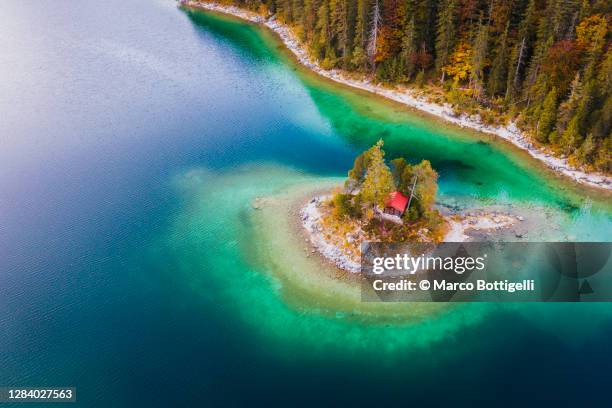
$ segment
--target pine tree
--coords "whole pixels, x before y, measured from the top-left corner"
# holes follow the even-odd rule
[[[355,186],[359,186],[364,182],[366,172],[370,162],[370,152],[371,148],[361,154],[354,160],[354,164],[352,169],[348,173],[348,179],[352,181]]]
[[[612,134],[609,133],[600,143],[593,163],[595,168],[596,169],[603,172],[608,173],[612,172]]]
[[[441,73],[441,82],[444,82],[445,76],[443,67],[446,66],[449,60],[450,54],[454,46],[455,36],[454,29],[455,31],[455,0],[447,0],[442,3],[438,20],[436,42],[436,70]]]
[[[591,132],[595,138],[599,139],[603,139],[607,136],[612,132],[612,94],[609,94],[605,99],[600,115],[597,119],[593,124],[591,128]]]
[[[546,92],[546,77],[541,75],[541,68],[542,64],[545,60],[546,54],[549,49],[554,43],[555,39],[554,34],[555,16],[557,8],[556,5],[559,0],[550,0],[544,14],[539,20],[534,53],[530,62],[523,89],[523,94],[527,100],[527,105],[530,105],[532,99],[538,100],[544,96]]]
[[[323,0],[318,10],[316,27],[317,31],[316,41],[316,45],[319,56],[325,56],[329,55],[329,50],[331,47],[331,43],[330,20],[329,4],[327,0]]]
[[[530,0],[522,20],[519,27],[519,32],[518,41],[513,49],[508,70],[508,79],[506,89],[506,102],[513,100],[518,90],[521,77],[521,73],[527,59],[531,45],[533,34],[533,28],[535,24],[536,16],[535,0]]]
[[[367,54],[370,63],[373,69],[375,69],[375,59],[378,53],[379,36],[382,25],[382,20],[380,6],[380,0],[374,0],[374,4],[372,12],[371,25],[370,33],[369,33],[367,45]]]
[[[411,15],[409,19],[405,25],[404,35],[402,39],[401,50],[401,58],[403,62],[403,72],[407,80],[411,78],[415,70],[414,57],[416,53],[415,40],[416,35],[415,26],[415,22],[414,15]]]
[[[563,133],[560,137],[560,146],[565,154],[573,153],[577,147],[582,139],[579,126],[580,116],[576,114],[572,118],[569,122],[567,127]]]
[[[585,127],[589,113],[592,109],[593,100],[596,95],[598,84],[593,80],[586,84],[573,116],[569,122],[567,127],[561,136],[561,142],[563,150],[567,153],[572,153],[581,145],[585,137]]]
[[[587,164],[593,164],[597,150],[597,145],[595,140],[593,134],[589,134],[584,141],[576,153],[576,158],[580,163]]]
[[[344,67],[349,61],[350,44],[349,43],[350,39],[349,30],[348,0],[334,0],[334,7],[332,17],[332,25],[340,54]]]
[[[499,41],[498,50],[495,58],[492,64],[491,74],[490,74],[488,86],[489,95],[494,96],[500,94],[505,90],[507,74],[507,67],[508,69],[507,61],[509,57],[508,52],[508,37],[509,23],[508,23]]]
[[[571,37],[580,8],[580,3],[575,0],[550,0],[553,9],[552,26],[552,34],[554,37],[555,41]]]
[[[404,159],[406,158],[401,157],[391,161],[392,167],[392,173],[395,184],[397,186],[397,190],[405,194],[406,194],[406,184],[404,183],[403,174],[405,169],[410,167],[409,163]]]
[[[354,47],[352,63],[359,68],[363,68],[367,61],[366,50],[367,28],[368,0],[358,0],[357,6],[354,41]]]
[[[364,181],[359,194],[361,202],[372,207],[376,205],[383,208],[389,194],[394,190],[393,177],[391,172],[384,160],[383,141],[379,140],[368,152],[369,161]]]
[[[311,43],[313,35],[315,30],[317,13],[316,12],[316,4],[315,0],[304,0],[303,7],[303,11],[301,19],[302,33],[303,40],[307,43]]]
[[[582,95],[582,85],[580,73],[576,73],[575,77],[571,84],[569,97],[559,106],[556,127],[556,131],[558,135],[562,135],[565,131],[571,119],[575,113]]]
[[[415,202],[420,216],[426,219],[430,219],[435,212],[435,203],[438,187],[437,183],[438,175],[436,171],[432,168],[430,162],[427,160],[423,160],[422,162],[412,167],[412,172],[418,181],[415,189],[415,193],[418,198]]]
[[[474,41],[471,65],[471,76],[470,78],[471,86],[474,91],[474,95],[476,99],[480,99],[483,93],[484,71],[486,60],[488,37],[488,25],[483,22],[481,17],[476,36]]]
[[[600,70],[598,74],[597,79],[602,87],[605,93],[612,93],[612,47],[610,47],[607,52],[601,64]]]
[[[590,1],[588,0],[583,0],[580,8],[578,14],[578,20],[581,21],[587,16],[591,14],[591,10]]]
[[[553,87],[546,97],[544,101],[537,128],[536,138],[542,143],[548,142],[549,135],[552,130],[556,120],[557,102],[557,91],[555,87]]]

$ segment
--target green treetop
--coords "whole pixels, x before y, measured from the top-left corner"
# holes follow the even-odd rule
[[[369,161],[364,181],[359,192],[361,202],[372,207],[376,205],[382,208],[389,195],[394,189],[393,177],[389,168],[384,161],[383,141],[379,140],[368,152]]]

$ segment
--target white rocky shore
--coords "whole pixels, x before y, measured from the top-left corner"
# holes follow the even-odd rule
[[[301,210],[300,215],[303,225],[307,232],[308,237],[311,243],[321,255],[329,260],[339,268],[352,273],[359,273],[361,269],[360,262],[356,260],[348,253],[327,240],[324,235],[323,230],[320,224],[322,214],[320,210],[322,203],[330,197],[329,195],[312,198]]]
[[[323,205],[331,196],[323,195],[311,199],[300,211],[302,224],[306,231],[311,244],[322,256],[329,260],[339,268],[352,273],[360,273],[360,262],[352,254],[331,242],[326,237],[321,222],[323,215],[321,211]],[[474,234],[488,234],[507,229],[523,221],[523,217],[497,211],[487,212],[479,210],[460,214],[445,215],[450,227],[444,240],[446,242],[469,242]]]
[[[533,157],[541,161],[558,173],[569,177],[577,182],[607,190],[612,190],[612,177],[596,173],[587,173],[570,165],[566,158],[555,157],[550,153],[533,145],[527,136],[516,127],[515,123],[511,123],[505,126],[492,126],[483,124],[479,116],[456,115],[450,105],[433,103],[422,97],[416,96],[410,89],[403,87],[396,87],[392,89],[373,83],[367,79],[357,79],[350,77],[338,70],[328,70],[321,68],[317,61],[312,59],[289,27],[277,21],[273,17],[267,18],[253,12],[229,5],[224,5],[213,2],[192,0],[180,0],[184,5],[228,14],[266,27],[278,34],[285,45],[297,58],[300,63],[322,76],[340,83],[370,92],[423,111],[465,128],[469,128],[482,132],[495,135],[510,142],[529,153]]]
[[[477,233],[488,234],[509,228],[524,220],[523,217],[509,214],[508,213],[476,211],[477,212],[469,212],[465,214],[457,214],[453,216],[447,216],[446,218],[450,226],[450,228],[444,240],[446,242],[463,242],[472,240],[472,235]]]

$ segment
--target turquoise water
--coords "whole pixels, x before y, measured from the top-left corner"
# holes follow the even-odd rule
[[[314,307],[299,308],[286,299],[282,284],[256,256],[259,234],[252,217],[251,199],[305,184],[342,177],[358,152],[383,136],[390,156],[403,155],[414,161],[427,157],[440,172],[441,201],[484,204],[501,202],[547,209],[556,223],[552,236],[610,241],[611,213],[606,198],[552,179],[541,167],[486,137],[479,139],[396,107],[325,83],[294,67],[269,35],[251,26],[209,15],[180,11],[173,2],[159,1],[58,3],[49,0],[36,3],[3,2],[0,34],[0,228],[0,385],[32,386],[75,385],[80,406],[133,406],[308,405],[329,403],[332,398],[355,405],[382,405],[397,400],[433,406],[433,395],[454,406],[500,403],[498,395],[505,394],[508,406],[538,404],[537,394],[559,404],[601,402],[607,393],[607,374],[612,366],[608,350],[612,319],[608,305],[534,305],[510,307],[467,305],[415,324],[375,324]]]

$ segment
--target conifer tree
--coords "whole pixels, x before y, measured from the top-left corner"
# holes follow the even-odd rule
[[[350,45],[349,43],[350,39],[349,30],[348,0],[334,0],[334,6],[332,24],[341,58],[344,66],[349,62]]]
[[[595,155],[597,150],[597,144],[593,136],[593,134],[589,134],[579,148],[576,153],[576,157],[580,162],[590,164],[594,162]]]
[[[323,0],[318,10],[317,17],[317,21],[316,25],[317,33],[316,43],[317,49],[319,55],[327,56],[331,46],[330,42],[331,42],[329,3],[325,0]]]
[[[415,189],[415,193],[418,198],[415,202],[415,206],[418,208],[420,215],[426,219],[429,219],[435,212],[435,202],[438,186],[437,184],[438,176],[437,172],[432,168],[431,164],[428,160],[424,160],[415,166],[414,164],[412,171],[418,182]]]
[[[437,28],[436,45],[436,69],[441,75],[441,82],[444,82],[445,76],[443,67],[447,65],[455,40],[455,14],[455,0],[445,0],[442,4],[440,9]]]
[[[531,45],[536,17],[535,0],[529,0],[527,8],[519,27],[519,33],[518,40],[513,49],[510,60],[510,64],[508,70],[508,79],[506,89],[506,101],[509,102],[514,99],[515,95],[519,88],[522,70],[526,63]]]
[[[600,70],[598,74],[597,78],[602,88],[605,93],[612,93],[612,47],[610,47],[607,52],[601,64]]]
[[[492,65],[491,72],[489,79],[488,88],[489,95],[494,96],[503,92],[506,86],[507,70],[508,66],[507,61],[509,57],[508,46],[508,37],[509,23],[508,23],[499,41],[498,50]]]
[[[585,136],[585,127],[594,97],[597,91],[597,82],[593,80],[587,83],[578,102],[577,107],[573,116],[569,122],[567,127],[561,136],[561,142],[563,150],[567,153],[573,153],[583,143]]]
[[[488,28],[487,24],[483,22],[481,17],[476,36],[474,41],[471,65],[471,79],[470,77],[471,86],[474,91],[474,95],[476,99],[480,99],[483,93],[484,71],[485,66],[488,40]]]
[[[538,99],[545,94],[545,82],[546,78],[541,74],[541,68],[542,64],[545,60],[546,54],[549,48],[553,45],[555,40],[554,33],[556,6],[557,2],[563,0],[549,0],[548,5],[543,14],[540,18],[538,23],[538,27],[534,53],[530,61],[523,89],[523,94],[527,100],[527,105],[530,105],[532,99]],[[532,110],[537,111],[537,107]]]
[[[302,37],[305,42],[311,43],[314,34],[316,23],[316,0],[304,0],[303,5],[303,10],[300,22],[302,30]]]
[[[383,141],[379,140],[368,152],[369,161],[364,181],[359,194],[361,201],[372,207],[376,205],[383,207],[389,195],[394,190],[393,177],[390,170],[384,160]]]
[[[367,61],[366,51],[367,29],[368,0],[358,0],[357,5],[354,41],[354,47],[352,63],[359,68],[363,68]]]
[[[553,87],[546,97],[543,104],[542,111],[537,128],[537,132],[536,136],[538,140],[543,143],[547,143],[549,135],[552,130],[556,120],[557,100],[557,92],[555,87]]]
[[[580,3],[575,0],[549,0],[553,7],[552,30],[552,34],[556,42],[557,41],[566,38],[571,38],[572,33],[575,22],[578,16],[580,7]]]
[[[401,58],[403,62],[403,73],[408,80],[414,74],[415,68],[415,56],[416,52],[415,41],[416,34],[415,25],[415,20],[412,14],[405,26],[405,30],[404,35],[402,39],[401,50]]]
[[[379,36],[382,25],[382,19],[380,7],[380,0],[374,0],[374,3],[372,11],[371,26],[367,46],[367,54],[371,65],[374,70],[375,67],[375,59],[378,53]]]
[[[359,155],[354,161],[353,167],[348,173],[348,178],[353,186],[359,186],[364,181],[366,172],[369,165],[370,155],[370,148],[368,150]]]
[[[578,106],[578,104],[582,95],[582,85],[580,73],[576,73],[574,80],[572,81],[570,95],[559,107],[556,125],[556,131],[558,135],[562,135],[565,131],[571,119],[574,115]]]

